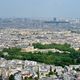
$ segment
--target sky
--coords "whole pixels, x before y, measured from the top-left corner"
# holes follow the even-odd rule
[[[23,18],[25,17],[36,18],[45,17],[43,18],[56,17],[65,17],[76,18],[80,18],[80,8],[79,10],[80,6],[80,0],[0,0],[0,16],[1,18],[12,17],[17,17]]]

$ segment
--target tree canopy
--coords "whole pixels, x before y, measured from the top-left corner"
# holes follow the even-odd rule
[[[62,51],[64,51],[64,52],[65,53],[54,52],[48,51],[50,52],[39,52],[41,51],[37,52],[21,52],[21,49],[19,48],[10,48],[6,49],[8,48],[3,49],[2,53],[1,51],[0,53],[0,57],[2,57],[8,60],[17,59],[23,60],[27,60],[36,61],[42,63],[51,64],[64,66],[65,65],[76,64],[80,64],[80,51],[76,51],[72,48],[71,47],[70,45],[65,43],[66,44],[52,44],[46,45],[48,44],[43,45],[39,43],[35,44],[33,44],[35,48],[41,48],[39,49],[43,48],[41,49],[46,48],[44,49],[49,48],[54,48],[58,49]],[[6,56],[2,54],[5,52],[9,53],[8,54],[7,56],[6,54]],[[71,53],[65,52],[65,51],[69,51]]]

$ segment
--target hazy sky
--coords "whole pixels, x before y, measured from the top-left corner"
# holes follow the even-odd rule
[[[79,10],[80,6],[80,0],[0,0],[0,17],[31,17],[35,18],[42,17],[69,17],[76,18],[80,18],[80,8]]]

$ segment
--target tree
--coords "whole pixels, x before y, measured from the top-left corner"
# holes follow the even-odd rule
[[[14,75],[10,75],[9,80],[15,80],[14,77]]]

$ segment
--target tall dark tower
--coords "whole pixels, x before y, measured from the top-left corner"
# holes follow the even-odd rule
[[[53,21],[56,22],[58,20],[55,18],[53,18]]]

